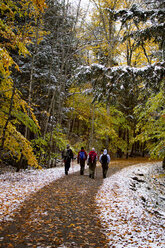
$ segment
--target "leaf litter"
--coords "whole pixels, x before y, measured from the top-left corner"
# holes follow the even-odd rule
[[[0,222],[6,220],[6,221],[11,220],[12,220],[12,214],[16,209],[20,207],[23,202],[32,194],[36,192],[40,189],[46,185],[47,185],[53,181],[58,179],[63,176],[64,176],[64,168],[62,167],[58,167],[56,168],[44,169],[40,170],[30,169],[24,170],[20,170],[20,172],[15,172],[13,168],[7,169],[4,172],[4,168],[1,168],[0,171],[2,171],[0,175]],[[72,173],[77,171],[78,169],[79,171],[79,166],[74,164],[74,168],[69,169]]]
[[[96,180],[92,180],[88,178],[88,169],[85,176],[75,175],[63,178],[64,174],[64,168],[57,168],[40,171],[33,170],[27,171],[22,171],[18,173],[8,172],[0,175],[1,200],[1,223],[10,223],[6,230],[6,236],[0,235],[0,243],[6,240],[3,247],[18,247],[51,248],[56,247],[61,248],[76,247],[99,248],[108,247],[106,248],[142,247],[146,248],[165,247],[164,232],[164,175],[160,163],[151,163],[127,167],[112,175],[116,171],[116,167],[123,167],[118,165],[114,168],[112,162],[109,171],[109,177],[103,180],[98,172]],[[72,172],[79,171],[79,165],[75,165]],[[18,212],[17,218],[14,217],[13,212]],[[27,200],[33,194],[34,198]],[[21,211],[18,209],[22,207]]]

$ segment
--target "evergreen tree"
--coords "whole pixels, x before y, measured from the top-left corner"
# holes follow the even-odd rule
[[[64,104],[69,94],[69,89],[71,82],[69,81],[76,66],[77,66],[78,60],[76,56],[75,57],[77,47],[76,46],[77,41],[74,28],[76,20],[74,16],[70,12],[70,6],[62,2],[53,0],[49,0],[47,3],[47,8],[43,14],[33,23],[35,32],[31,40],[33,42],[28,45],[28,49],[30,52],[30,56],[26,57],[20,56],[15,56],[20,67],[21,73],[17,73],[15,76],[17,79],[17,87],[21,89],[24,99],[28,99],[30,94],[31,101],[29,100],[39,121],[42,137],[48,141],[50,154],[51,150],[55,150],[52,145],[53,130],[56,128],[57,124],[62,125],[65,118],[67,109],[65,108]],[[38,138],[30,133],[29,139]],[[47,152],[48,157],[47,158],[49,161],[50,156]],[[46,138],[49,134],[49,140]]]
[[[146,4],[144,9],[138,7],[138,5],[133,5],[129,10],[125,9],[114,13],[114,19],[118,20],[120,19],[123,26],[132,20],[136,28],[124,37],[123,41],[127,41],[130,38],[134,40],[136,49],[140,48],[143,52],[146,58],[149,58],[149,54],[147,54],[146,45],[148,41],[158,45],[159,48],[154,55],[157,60],[158,61],[147,59],[147,66],[143,67],[142,60],[139,69],[130,64],[127,66],[118,66],[109,68],[105,66],[97,64],[92,64],[91,66],[81,67],[76,75],[75,79],[82,82],[87,80],[91,82],[95,93],[95,99],[100,100],[106,99],[116,106],[123,112],[128,119],[129,127],[123,135],[127,136],[128,146],[129,149],[129,139],[135,136],[136,118],[133,112],[134,107],[138,105],[138,103],[145,104],[151,93],[158,93],[164,77],[165,70],[163,56],[156,56],[156,54],[164,54],[163,42],[164,42],[164,9],[162,9],[163,1],[160,1],[158,5],[156,0],[152,4],[152,9],[148,10]],[[159,32],[160,27],[162,27],[163,31]],[[143,30],[139,30],[140,24]],[[128,135],[129,130],[133,133]],[[147,21],[149,26],[145,26]],[[138,99],[139,94],[142,97]],[[154,41],[152,39],[153,36]]]

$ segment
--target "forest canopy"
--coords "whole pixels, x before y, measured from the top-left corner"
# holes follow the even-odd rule
[[[70,143],[76,155],[82,145],[88,150],[94,146],[99,153],[104,147],[108,149],[112,157],[147,156],[165,161],[165,100],[164,96],[165,84],[165,5],[164,0],[141,1],[131,0],[92,0],[92,7],[88,16],[88,10],[81,6],[81,0],[76,4],[69,2],[54,0],[23,0],[13,1],[9,0],[0,2],[0,160],[16,166],[18,170],[29,165],[38,168],[45,166],[49,167],[61,157],[61,151]]]

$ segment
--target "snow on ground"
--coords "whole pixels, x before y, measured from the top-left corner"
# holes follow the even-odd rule
[[[137,165],[125,168],[110,177],[105,179],[96,197],[96,201],[100,211],[100,218],[103,228],[103,232],[107,235],[107,239],[111,248],[136,248],[134,247],[143,248],[153,248],[157,247],[161,248],[165,248],[165,190],[165,180],[164,173],[161,167],[161,163],[148,163],[144,165]]]
[[[22,202],[29,197],[29,195],[36,192],[44,186],[61,177],[64,176],[64,167],[56,167],[56,168],[37,170],[30,169],[19,171],[21,172],[15,172],[10,170],[2,174],[0,174],[0,222],[4,220],[12,220],[13,213],[16,209],[20,207]],[[74,165],[70,170],[69,172],[71,173],[75,172],[79,170],[79,165]]]
[[[161,248],[165,248],[165,182],[164,172],[161,168],[161,163],[148,163],[146,164],[132,166],[125,168],[108,178],[104,179],[103,183],[98,192],[96,199],[97,205],[100,210],[100,217],[103,228],[103,232],[107,235],[107,239],[111,248],[142,248],[153,248],[157,247]],[[29,195],[36,192],[43,187],[63,176],[64,176],[64,167],[39,170],[29,170],[17,172],[8,171],[0,175],[0,221],[12,220],[13,212],[20,207],[22,202],[29,197]],[[74,165],[74,169],[70,168],[70,173],[75,172],[79,170],[79,165]]]

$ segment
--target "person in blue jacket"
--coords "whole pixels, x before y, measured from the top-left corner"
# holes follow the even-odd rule
[[[85,162],[87,158],[87,154],[85,150],[84,151],[84,147],[81,147],[81,149],[78,153],[77,161],[78,165],[80,162],[80,175],[84,175],[85,163]]]

